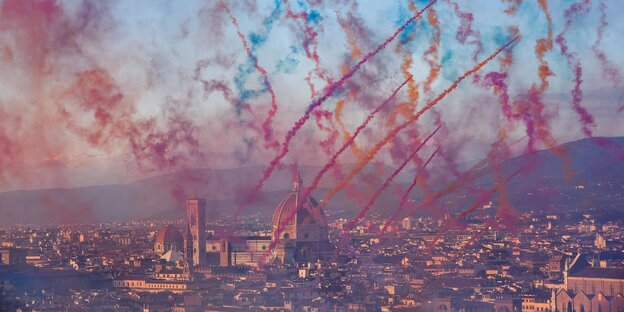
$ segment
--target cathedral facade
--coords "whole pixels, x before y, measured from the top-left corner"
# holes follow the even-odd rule
[[[304,193],[302,190],[303,182],[299,173],[295,176],[295,179],[292,191],[286,195],[278,205],[274,213],[272,221],[272,225],[274,236],[272,237],[273,243],[276,246],[273,252],[273,257],[274,261],[280,263],[303,262],[313,262],[317,260],[327,260],[334,255],[334,247],[330,244],[329,239],[327,218],[323,210],[315,199],[310,196],[304,197]]]
[[[236,236],[218,239],[207,239],[205,229],[205,200],[196,198],[187,200],[187,214],[188,220],[185,238],[185,256],[190,267],[207,266],[248,266],[255,267],[266,262],[281,264],[308,262],[314,262],[318,260],[330,260],[335,254],[335,248],[329,241],[327,218],[322,209],[311,196],[303,196],[301,175],[297,174],[294,180],[293,188],[281,201],[276,208],[272,220],[272,229],[275,234],[281,229],[279,236]]]
[[[616,268],[598,267],[584,259],[579,253],[571,263],[566,263],[564,274],[564,288],[556,290],[553,294],[553,311],[562,312],[615,312],[624,311],[624,269],[620,268]]]

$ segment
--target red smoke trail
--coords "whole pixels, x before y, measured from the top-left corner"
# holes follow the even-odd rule
[[[608,25],[606,18],[606,5],[604,1],[601,1],[599,6],[600,10],[600,24],[597,30],[597,37],[592,47],[594,53],[598,59],[601,65],[603,77],[609,81],[615,88],[621,85],[622,79],[622,75],[619,68],[607,58],[605,53],[600,47],[604,34],[605,29]]]
[[[408,211],[405,215],[410,216],[417,212],[419,209],[427,206],[434,203],[441,198],[446,195],[454,192],[460,189],[469,183],[480,177],[484,173],[481,171],[488,163],[488,159],[486,158],[471,167],[453,181],[440,190],[433,194],[424,198],[420,203],[416,205]]]
[[[511,3],[510,6],[504,11],[509,15],[515,15],[519,6],[522,2],[522,0],[502,0],[503,3]]]
[[[504,116],[507,122],[511,122],[515,117],[510,101],[510,97],[506,80],[508,79],[508,75],[507,71],[513,62],[513,51],[510,49],[505,51],[504,57],[499,58],[500,64],[499,72],[493,71],[484,75],[484,76],[478,79],[482,86],[493,88],[493,93],[499,97],[499,101]],[[517,27],[510,27],[509,32],[513,35],[518,35],[519,31]]]
[[[365,165],[373,159],[380,149],[393,139],[400,131],[404,129],[412,123],[418,120],[420,116],[440,102],[443,98],[451,92],[465,79],[479,70],[503,51],[515,42],[520,37],[516,36],[511,40],[497,50],[490,56],[467,71],[457,79],[446,89],[407,120],[393,129],[367,153],[366,157],[359,161],[349,174],[331,190],[326,195],[321,202],[325,204],[354,177]]]
[[[470,207],[462,211],[457,215],[452,223],[447,223],[444,227],[439,230],[433,241],[434,246],[437,241],[438,241],[442,234],[446,232],[449,228],[455,225],[460,221],[461,221],[469,214],[475,211],[479,206],[483,205],[486,201],[490,199],[494,193],[498,190],[499,186],[495,186],[480,194]],[[515,177],[518,174],[525,169],[525,166],[522,166],[504,179],[501,183],[507,184],[511,178]]]
[[[314,84],[313,79],[314,74],[331,85],[332,80],[325,71],[321,67],[318,52],[318,32],[313,29],[310,25],[308,14],[304,11],[297,13],[293,11],[288,1],[283,1],[286,7],[286,17],[292,19],[296,24],[303,35],[302,42],[306,57],[314,63],[314,68],[310,71],[305,79],[309,86],[312,100],[317,96],[317,89]],[[327,138],[320,143],[326,154],[331,155],[331,150],[335,145],[336,140],[338,137],[338,133],[332,121],[332,112],[318,108],[314,115],[318,129],[328,134]],[[326,119],[329,125],[322,125],[322,119]],[[335,174],[341,175],[339,167]]]
[[[476,62],[479,55],[482,51],[481,36],[479,31],[475,31],[472,27],[472,24],[474,19],[472,13],[468,12],[462,11],[457,3],[453,1],[447,0],[446,2],[451,6],[452,6],[455,13],[460,20],[460,25],[456,33],[456,40],[463,45],[468,44],[475,46],[475,51],[473,52],[472,59]],[[472,38],[472,40],[468,41],[468,38]]]
[[[437,148],[430,156],[423,165],[418,168],[418,172],[414,176],[413,180],[406,191],[405,191],[397,208],[393,213],[389,219],[385,222],[381,230],[380,236],[383,236],[387,229],[389,225],[397,219],[408,198],[410,193],[414,189],[418,182],[420,177],[421,172],[426,169],[427,166],[438,152],[440,148]]]
[[[273,130],[271,124],[274,117],[277,112],[278,108],[276,101],[276,95],[270,83],[267,71],[260,65],[256,56],[252,52],[245,37],[242,33],[236,18],[234,17],[226,3],[222,0],[220,2],[220,4],[227,12],[231,21],[234,26],[244,48],[248,56],[253,62],[255,68],[263,76],[263,82],[271,96],[271,108],[268,113],[267,117],[263,123],[262,126],[264,132],[265,148],[277,150],[279,149],[279,142],[273,138]]]
[[[347,42],[349,49],[349,55],[343,63],[341,67],[342,74],[346,74],[349,69],[349,65],[355,60],[361,57],[362,53],[362,49],[359,44],[358,37],[363,38],[368,37],[362,21],[354,16],[352,12],[357,11],[357,5],[354,1],[350,10],[347,15],[346,19],[342,17],[340,13],[336,12],[338,22],[347,37]],[[344,96],[336,102],[334,113],[336,121],[343,135],[343,143],[347,141],[351,135],[342,120],[342,113],[346,104],[357,101],[357,95],[361,90],[361,86],[355,83],[348,87]],[[355,141],[350,146],[351,151],[356,158],[360,158],[363,153],[361,149]],[[405,77],[407,79],[409,75]]]
[[[474,202],[472,206],[467,209],[463,211],[456,217],[456,221],[461,221],[469,214],[476,210],[478,206],[484,203],[484,201],[489,199],[493,193],[495,193],[498,189],[497,185],[488,191],[483,194]],[[503,181],[502,180],[503,184],[507,184],[508,181],[524,170],[524,166],[518,169],[511,174]]]
[[[429,140],[432,137],[437,133],[441,126],[438,126],[401,164],[395,170],[385,181],[379,189],[375,193],[370,199],[368,203],[362,208],[356,217],[346,224],[343,230],[343,234],[347,232],[364,217],[367,212],[375,202],[378,197],[390,184],[394,178],[409,162],[422,148]]]
[[[582,67],[580,59],[572,52],[568,50],[568,48],[565,35],[573,23],[576,16],[580,13],[587,13],[589,10],[589,0],[584,0],[580,2],[572,4],[569,8],[565,10],[564,16],[566,17],[566,21],[564,29],[556,38],[556,41],[560,47],[561,54],[566,58],[568,65],[574,72],[574,86],[571,92],[572,96],[572,106],[574,110],[578,115],[579,119],[582,124],[582,130],[586,137],[593,137],[593,130],[596,126],[594,118],[581,103],[583,95],[581,87],[582,81]]]
[[[456,260],[463,253],[466,248],[470,246],[475,242],[477,238],[481,237],[486,231],[493,227],[498,227],[498,223],[497,225],[494,220],[488,220],[488,221],[479,231],[472,235],[470,239],[460,247],[460,249],[456,252],[454,257],[452,257]]]
[[[290,142],[309,118],[313,110],[321,105],[337,90],[360,69],[361,66],[384,49],[392,41],[411,23],[421,16],[424,11],[434,4],[438,0],[433,0],[418,13],[409,19],[401,26],[385,41],[374,50],[367,54],[339,80],[327,86],[324,90],[323,95],[312,102],[307,108],[303,116],[299,118],[288,132],[277,155],[270,163],[268,168],[264,171],[263,176],[252,191],[247,197],[245,202],[249,202],[263,186],[270,176],[282,158],[288,153]],[[239,215],[242,206],[237,210],[236,215]]]
[[[536,151],[536,140],[540,141],[553,150],[554,153],[563,160],[562,169],[567,179],[573,175],[573,170],[571,166],[571,159],[564,149],[557,145],[556,141],[552,136],[548,118],[544,112],[545,106],[542,100],[543,95],[547,90],[549,86],[548,77],[554,75],[550,68],[548,63],[545,58],[545,54],[551,50],[553,46],[553,33],[552,18],[545,0],[539,0],[539,5],[546,18],[548,27],[547,36],[536,41],[535,54],[539,64],[538,68],[539,84],[533,84],[526,93],[515,102],[519,117],[525,125],[528,138],[527,149],[531,152]]]
[[[508,86],[505,80],[509,77],[506,72],[491,72],[483,76],[482,85],[486,87],[492,87],[494,94],[499,96],[499,102],[500,102],[502,111],[506,119],[509,121],[513,118],[512,108],[510,104],[509,99]]]
[[[472,182],[487,172],[483,170],[490,162],[497,161],[496,155],[489,153],[485,158],[472,166],[460,175],[453,181],[432,195],[424,198],[419,204],[413,206],[413,208],[404,215],[410,216],[417,212],[421,208],[434,203],[441,198],[458,190]],[[492,145],[494,148],[506,138],[502,136],[498,141]],[[519,142],[523,139],[520,139],[510,145],[510,146]]]
[[[335,144],[339,134],[334,125],[333,120],[332,113],[329,111],[321,109],[316,109],[314,113],[316,123],[319,130],[324,131],[328,133],[327,139],[321,141],[320,145],[322,149],[326,154],[331,155],[331,151]],[[323,119],[329,122],[327,126],[322,123]]]
[[[369,114],[362,124],[360,124],[353,134],[318,172],[311,183],[309,187],[305,188],[300,198],[307,198],[317,187],[325,173],[331,169],[336,163],[339,156],[354,142],[357,137],[379,111],[380,111],[393,100],[396,95],[407,83],[413,77],[409,77],[396,89],[394,91],[385,101]],[[267,249],[267,253],[274,249],[279,241],[279,237],[284,230],[287,224],[289,224],[296,215],[297,210],[294,210],[287,218],[283,225],[276,229],[273,234],[274,240]]]
[[[318,32],[311,27],[308,15],[305,11],[297,13],[293,11],[289,1],[283,0],[283,2],[286,7],[286,17],[291,19],[296,22],[300,32],[303,33],[302,44],[307,58],[313,61],[315,68],[307,74],[306,80],[309,86],[311,93],[311,97],[313,98],[317,96],[317,92],[312,79],[313,79],[312,74],[314,73],[320,78],[331,84],[332,80],[329,76],[326,71],[321,68],[318,51]]]

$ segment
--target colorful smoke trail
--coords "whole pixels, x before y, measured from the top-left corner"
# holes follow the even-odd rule
[[[434,158],[439,150],[438,147],[430,156],[425,162],[424,164],[417,169],[418,170],[413,179],[411,183],[403,195],[398,206],[395,210],[391,216],[384,224],[379,235],[383,236],[389,226],[395,221],[396,221],[399,215],[406,203],[412,190],[414,189],[418,182],[421,175],[422,171],[424,171],[433,158]]]
[[[289,151],[290,142],[309,118],[313,110],[321,105],[348,80],[359,70],[361,66],[384,49],[392,41],[410,24],[422,15],[422,13],[434,4],[437,0],[431,0],[420,12],[409,19],[400,27],[387,39],[375,49],[367,54],[339,80],[327,86],[324,90],[323,95],[312,102],[306,109],[304,115],[297,120],[292,128],[288,131],[276,156],[269,164],[268,168],[265,169],[262,177],[247,197],[245,202],[248,202],[256,196],[277,166],[281,160]],[[241,210],[243,209],[243,205],[237,210],[236,215],[239,215]]]
[[[359,161],[355,167],[350,171],[348,175],[326,194],[322,201],[322,203],[326,205],[333,196],[339,191],[360,171],[365,167],[367,163],[371,161],[380,150],[384,146],[402,130],[417,120],[427,111],[440,102],[443,98],[454,90],[465,79],[480,69],[519,39],[520,38],[516,36],[498,49],[487,58],[470,69],[457,79],[446,89],[406,121],[394,128],[367,153],[366,157]]]
[[[253,53],[245,37],[241,31],[237,20],[233,15],[226,3],[224,1],[220,1],[221,5],[227,13],[231,22],[234,26],[248,57],[252,62],[255,68],[262,77],[264,85],[270,94],[271,98],[271,107],[266,118],[262,124],[263,134],[264,132],[265,148],[277,150],[279,149],[279,142],[273,138],[272,122],[278,110],[275,93],[269,79],[267,71],[260,65],[257,58]]]
[[[361,220],[376,201],[379,196],[383,191],[387,189],[392,181],[409,162],[441,128],[439,125],[429,136],[425,138],[421,144],[398,166],[384,182],[381,187],[377,190],[367,203],[359,212],[356,217],[347,223],[343,229],[343,233],[347,233],[351,229]]]
[[[311,192],[317,188],[324,174],[332,168],[336,163],[338,158],[355,140],[361,132],[377,114],[393,100],[401,89],[413,78],[410,76],[398,87],[394,90],[392,94],[367,116],[367,118],[358,127],[345,143],[334,154],[325,165],[321,168],[312,181],[309,187],[305,188],[302,193],[301,198],[306,198],[311,195]],[[274,249],[279,242],[279,237],[284,230],[286,225],[294,219],[298,210],[293,210],[290,215],[288,215],[284,224],[277,229],[274,230],[273,235],[274,240],[267,249],[267,254]]]
[[[593,137],[593,131],[596,126],[594,118],[582,104],[583,93],[581,86],[583,81],[582,76],[582,67],[580,59],[575,54],[569,50],[565,36],[565,35],[569,30],[573,23],[575,18],[578,18],[580,14],[588,13],[589,9],[589,0],[585,0],[581,2],[572,4],[565,12],[564,14],[566,18],[565,26],[561,33],[555,39],[560,48],[560,52],[566,59],[568,65],[574,73],[574,86],[571,92],[572,96],[572,107],[579,117],[582,126],[582,130],[586,137]]]

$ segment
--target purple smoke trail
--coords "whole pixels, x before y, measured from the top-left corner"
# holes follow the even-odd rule
[[[360,133],[368,124],[372,120],[374,116],[393,100],[396,95],[412,78],[411,75],[380,105],[368,115],[366,119],[358,127],[351,136],[320,170],[315,177],[309,187],[305,188],[301,198],[307,198],[311,193],[317,187],[325,173],[331,169],[335,165],[338,158],[355,140]],[[286,221],[277,229],[273,233],[274,240],[267,249],[267,253],[273,249],[279,241],[279,237],[284,230],[286,225],[295,217],[297,210],[293,210],[287,217]]]
[[[565,34],[570,28],[574,21],[574,18],[580,14],[578,13],[587,13],[589,10],[589,0],[584,0],[581,2],[572,4],[565,12],[566,22],[563,31],[556,37],[556,41],[560,47],[561,54],[565,57],[569,67],[574,71],[574,86],[571,92],[572,96],[572,107],[579,117],[579,119],[582,124],[582,130],[586,137],[593,137],[593,130],[596,126],[594,118],[581,103],[583,96],[581,85],[583,81],[582,78],[582,67],[580,59],[574,55],[575,54],[568,50]]]
[[[374,50],[367,54],[339,80],[327,86],[324,90],[323,95],[309,104],[303,116],[298,119],[293,127],[288,131],[280,149],[275,157],[270,163],[268,168],[264,171],[263,176],[258,182],[255,187],[246,198],[244,202],[249,202],[260,190],[268,179],[282,158],[288,153],[290,142],[309,118],[312,112],[315,108],[320,106],[337,90],[358,71],[361,66],[384,49],[392,41],[410,24],[422,15],[422,13],[434,4],[438,0],[432,0],[420,11],[409,19],[401,26],[385,41]],[[242,204],[237,210],[235,215],[239,215],[244,206]]]
[[[414,177],[412,182],[405,193],[404,193],[399,205],[389,219],[384,224],[381,230],[381,237],[385,233],[389,225],[396,220],[400,212],[404,206],[407,200],[409,195],[413,189],[417,184],[419,177],[420,179],[420,174],[427,166],[438,152],[440,148],[438,147],[431,155],[422,166],[418,171]]]
[[[604,32],[608,24],[606,20],[606,5],[603,1],[600,4],[600,24],[597,30],[597,38],[592,48],[596,56],[600,62],[603,72],[603,76],[611,82],[614,87],[619,86],[622,80],[622,76],[619,68],[609,60],[604,52],[600,47],[604,34]]]
[[[394,178],[421,149],[438,131],[442,126],[438,126],[401,164],[400,166],[396,168],[394,172],[388,177],[380,188],[376,192],[371,198],[367,204],[363,207],[355,218],[348,223],[343,230],[343,234],[347,232],[358,222],[363,218],[366,213],[375,202],[378,197],[390,184]]]

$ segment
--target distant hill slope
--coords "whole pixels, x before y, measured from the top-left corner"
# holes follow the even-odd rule
[[[498,165],[502,177],[506,177],[519,168],[526,165],[526,169],[509,181],[506,186],[507,198],[514,209],[518,211],[540,210],[549,211],[600,209],[612,209],[624,210],[624,137],[583,139],[558,146],[558,151],[547,149],[501,161]],[[442,198],[451,211],[464,210],[473,203],[479,192],[465,189]],[[489,166],[479,171],[479,176],[474,183],[480,191],[491,188],[494,184],[496,166]],[[491,196],[495,208],[498,201],[498,193]]]
[[[184,215],[184,199],[195,195],[207,198],[209,202],[209,215],[229,214],[262,174],[263,167],[255,166],[230,169],[201,169],[178,172],[124,184],[94,186],[66,189],[51,189],[12,191],[0,194],[0,225],[87,222],[156,218],[177,218]],[[507,188],[508,198],[516,210],[540,209],[549,210],[597,208],[624,209],[624,137],[585,139],[560,145],[560,149],[566,156],[562,157],[550,149],[509,159],[497,164],[505,176],[527,163],[529,167],[509,182]],[[279,201],[291,188],[292,174],[291,169],[285,167],[275,172],[263,189],[263,194],[244,209],[245,214],[259,213],[270,214]],[[458,191],[442,198],[441,202],[452,211],[464,210],[474,199],[476,194],[473,189]],[[329,205],[332,215],[352,216],[359,208],[356,200],[341,192]],[[381,197],[372,211],[388,215],[396,208],[400,195],[396,190],[388,190]],[[495,167],[487,167],[478,172],[479,176],[474,183],[478,189],[488,189],[494,184]],[[391,171],[390,167],[381,168],[371,165],[363,173],[375,185]],[[313,196],[320,198],[334,182],[329,172]],[[320,168],[304,165],[301,169],[305,182],[309,181]],[[374,189],[357,183],[362,194],[369,196]],[[397,181],[407,182],[411,173],[404,173]],[[423,195],[415,192],[412,197],[417,200]],[[347,171],[352,165],[343,165]],[[565,165],[564,159],[569,160],[569,165]],[[493,200],[496,205],[497,198],[494,194]],[[376,174],[381,170],[385,175]]]

